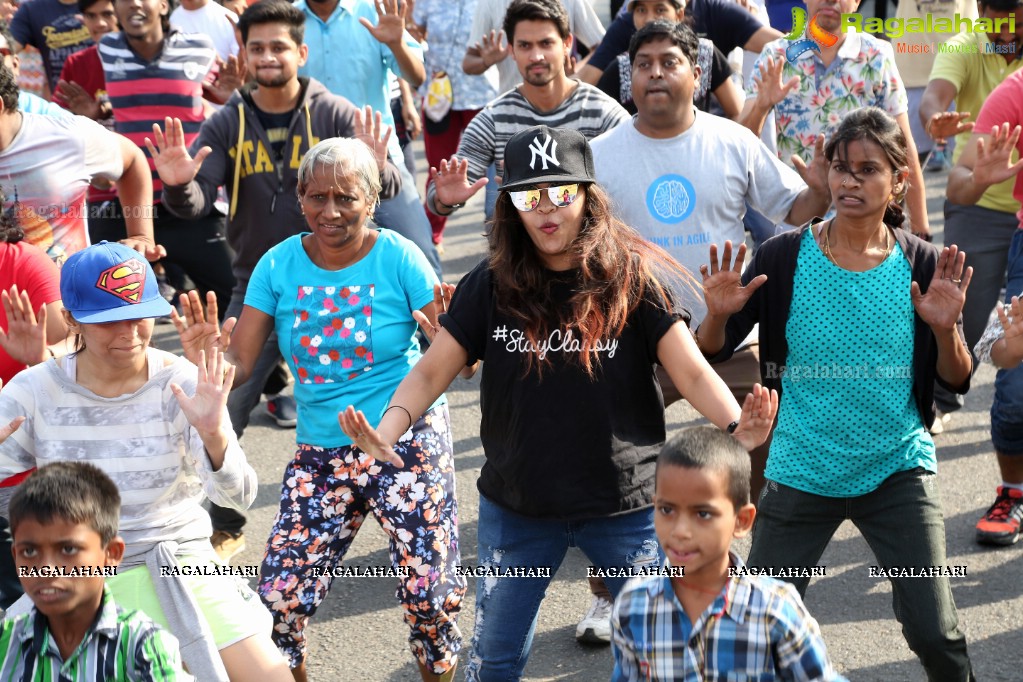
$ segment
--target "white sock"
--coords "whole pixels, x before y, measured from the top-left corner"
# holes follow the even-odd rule
[[[1008,483],[1003,480],[1002,485],[1003,489],[1009,489],[1009,488],[1018,490],[1023,492],[1023,483]]]

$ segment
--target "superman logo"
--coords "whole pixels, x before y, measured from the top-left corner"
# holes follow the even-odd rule
[[[128,303],[135,304],[140,302],[144,291],[146,275],[146,265],[134,257],[128,260],[104,270],[97,280],[96,287],[118,297]]]

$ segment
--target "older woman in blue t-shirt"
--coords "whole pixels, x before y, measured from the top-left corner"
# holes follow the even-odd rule
[[[847,115],[825,149],[836,216],[766,241],[740,278],[745,247],[740,247],[733,266],[731,244],[726,242],[721,264],[712,245],[710,267],[702,266],[708,313],[697,332],[698,344],[712,362],[725,360],[756,323],[760,323],[761,369],[766,384],[780,389],[780,407],[765,474],[768,481],[761,494],[748,565],[766,567],[815,567],[838,526],[848,518],[859,528],[883,568],[926,567],[924,575],[886,572],[893,585],[894,610],[910,647],[918,655],[930,680],[972,680],[970,663],[947,576],[944,524],[935,481],[935,447],[927,428],[934,419],[934,380],[960,394],[968,390],[973,362],[961,330],[961,312],[972,271],[955,245],[940,251],[900,228],[904,218],[899,203],[907,191],[908,161],[905,138],[892,116],[871,106]],[[810,578],[790,579],[803,594]]]
[[[191,293],[183,320],[177,321],[186,355],[197,355],[199,349],[219,344],[237,367],[236,385],[245,382],[271,330],[277,333],[280,349],[296,379],[295,396],[298,404],[297,453],[285,472],[279,510],[267,544],[258,591],[275,618],[274,641],[289,658],[296,679],[305,679],[305,624],[329,591],[331,570],[342,561],[366,515],[373,514],[388,535],[395,568],[408,574],[400,579],[398,594],[411,629],[410,644],[424,679],[435,679],[453,669],[461,639],[455,623],[466,582],[458,573],[457,512],[451,438],[445,397],[441,394],[415,422],[410,419],[392,457],[370,458],[339,429],[336,415],[349,404],[358,403],[380,420],[397,386],[421,357],[412,312],[437,320],[434,298],[435,273],[419,248],[396,233],[370,225],[380,190],[378,163],[368,146],[355,139],[332,138],[318,143],[305,155],[298,172],[299,200],[310,231],[287,239],[263,255],[252,274],[240,318],[217,329],[215,308],[204,317],[198,294]]]

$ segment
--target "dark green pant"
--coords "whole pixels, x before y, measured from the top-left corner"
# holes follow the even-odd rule
[[[760,497],[748,565],[762,567],[815,567],[836,530],[844,520],[851,520],[862,534],[876,557],[878,567],[944,567],[946,563],[944,523],[935,475],[920,468],[891,475],[872,493],[850,498],[825,497],[807,493],[769,480]],[[973,678],[964,635],[958,626],[958,617],[948,577],[891,577],[894,612],[909,646],[921,660],[930,681],[964,682]],[[810,578],[787,579],[804,595]]]

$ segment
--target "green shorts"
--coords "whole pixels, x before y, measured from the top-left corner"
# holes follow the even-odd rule
[[[221,650],[253,635],[270,636],[273,625],[272,615],[242,577],[235,575],[181,575],[180,578],[191,592],[201,612],[207,620],[217,649]],[[144,565],[107,578],[106,584],[120,608],[141,610],[163,628],[170,630],[159,602],[152,577]],[[224,566],[207,557],[179,556],[177,560],[180,567],[195,573],[195,566],[210,566],[214,574],[218,566],[222,571]],[[157,581],[176,579],[171,577],[157,577]]]

